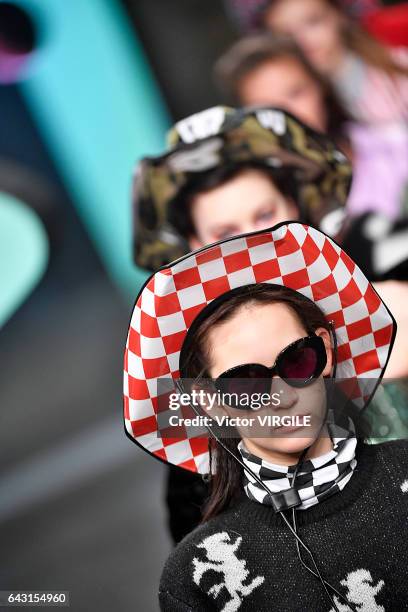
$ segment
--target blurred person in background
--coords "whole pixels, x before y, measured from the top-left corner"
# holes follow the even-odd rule
[[[153,270],[183,255],[187,252],[219,239],[271,226],[271,222],[297,218],[317,224],[329,212],[345,205],[351,179],[351,167],[346,157],[326,135],[311,128],[289,113],[269,107],[253,109],[236,109],[219,106],[200,112],[178,122],[168,135],[169,149],[161,156],[146,158],[136,168],[133,191],[134,259],[137,265]]]
[[[293,37],[302,49],[314,68],[330,80],[339,98],[353,121],[348,125],[348,133],[357,162],[354,180],[359,192],[367,195],[365,200],[350,198],[349,209],[356,213],[372,210],[381,211],[391,219],[395,219],[406,213],[408,172],[408,55],[406,50],[397,49],[389,50],[362,28],[357,20],[351,17],[340,0],[270,0],[255,4],[248,19],[259,28],[280,32]]]
[[[268,4],[268,0],[224,0],[226,11],[232,20],[238,27],[241,32],[247,34],[259,29],[259,16]],[[379,0],[339,0],[343,7],[354,17],[364,20],[366,16],[375,13],[382,8],[383,3]],[[394,2],[387,2],[387,4],[394,4]]]
[[[242,38],[226,51],[215,66],[215,75],[218,86],[228,101],[238,106],[272,106],[285,109],[316,130],[327,134],[351,158],[351,151],[346,132],[346,124],[350,117],[335,92],[330,82],[314,68],[301,49],[291,37],[266,33],[260,33]]]
[[[385,300],[391,303],[399,323],[398,337],[393,356],[387,373],[389,377],[406,376],[408,372],[408,320],[403,302],[408,298],[408,283],[399,281],[408,281],[407,250],[405,243],[408,238],[406,222],[393,224],[379,214],[361,213],[357,216],[355,202],[361,204],[369,200],[372,190],[366,188],[372,179],[370,171],[359,157],[355,157],[351,144],[347,137],[348,116],[329,81],[314,68],[294,40],[286,36],[261,33],[241,39],[230,48],[217,63],[215,70],[217,81],[228,99],[238,105],[270,105],[288,110],[315,129],[326,133],[351,157],[353,164],[353,179],[344,214],[341,218],[337,213],[334,224],[329,216],[320,222],[321,227],[336,237],[370,277],[377,289]],[[378,256],[374,244],[382,241],[382,259]],[[386,269],[375,269],[379,262],[382,266],[387,260],[393,263]],[[386,208],[390,194],[384,193],[383,202]],[[367,174],[367,179],[362,183],[357,177]]]
[[[351,119],[342,102],[338,97],[330,81],[316,70],[293,39],[287,36],[262,33],[246,37],[235,43],[218,61],[215,68],[216,79],[226,98],[235,104],[248,106],[269,105],[286,109],[315,129],[327,133],[347,155],[353,161],[353,181],[347,203],[347,212],[355,217],[362,212],[372,196],[372,186],[374,167],[367,167],[365,160],[355,153],[348,133]],[[392,208],[394,192],[384,188],[381,192],[383,209]],[[384,151],[379,149],[378,161],[390,166],[390,161],[382,159]],[[358,177],[364,177],[363,181]]]
[[[247,233],[284,220],[298,218],[298,212],[296,187],[289,177],[285,167],[280,170],[267,168],[260,161],[227,162],[200,174],[182,188],[169,207],[169,221],[187,241],[192,251],[231,236]],[[237,207],[237,201],[246,203]]]

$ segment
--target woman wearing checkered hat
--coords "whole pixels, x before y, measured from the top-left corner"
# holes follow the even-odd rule
[[[398,610],[404,607],[408,594],[404,569],[408,560],[404,536],[407,513],[407,442],[395,441],[367,446],[362,416],[385,370],[395,337],[395,320],[359,268],[334,241],[315,228],[288,221],[273,228],[222,241],[186,255],[152,275],[137,298],[129,329],[125,357],[125,426],[130,438],[156,458],[189,471],[209,475],[212,489],[202,524],[181,542],[168,559],[160,583],[160,600],[162,611],[224,610],[316,610]]]

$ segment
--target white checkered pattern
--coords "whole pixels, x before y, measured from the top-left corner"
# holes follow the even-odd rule
[[[344,251],[322,232],[294,221],[274,229],[236,238],[209,246],[184,258],[152,276],[138,297],[133,313],[125,350],[124,405],[126,428],[132,437],[147,450],[162,459],[190,470],[204,473],[208,471],[208,447],[206,438],[191,438],[186,434],[185,440],[158,437],[157,428],[158,401],[157,394],[157,381],[160,377],[179,378],[179,354],[188,329],[201,310],[214,299],[235,287],[256,283],[273,283],[291,288],[314,300],[324,313],[329,321],[333,321],[338,339],[338,358],[337,377],[356,380],[354,402],[361,408],[365,402],[363,383],[359,388],[359,379],[381,376],[386,364],[391,346],[394,322],[382,301],[362,273]]]

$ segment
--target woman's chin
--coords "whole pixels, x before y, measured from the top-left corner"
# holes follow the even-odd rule
[[[253,454],[263,457],[268,460],[266,454],[270,454],[270,458],[271,462],[274,462],[273,456],[276,455],[286,454],[288,455],[301,453],[305,449],[311,446],[317,438],[312,437],[288,436],[290,435],[282,438],[273,437],[269,438],[254,438],[250,439],[246,446],[251,446],[247,449],[252,450]]]

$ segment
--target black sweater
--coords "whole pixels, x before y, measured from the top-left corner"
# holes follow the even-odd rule
[[[298,558],[294,538],[280,516],[275,514],[271,508],[243,497],[231,508],[193,531],[174,550],[167,561],[162,574],[159,597],[162,612],[203,612],[212,610],[247,612],[325,612],[334,611],[318,580],[302,567]],[[311,550],[324,577],[360,612],[400,612],[408,609],[408,441],[397,441],[371,446],[359,443],[357,447],[357,467],[345,489],[319,504],[296,513],[300,536]],[[337,606],[342,612],[350,609],[341,600]],[[305,561],[311,562],[304,553]]]

